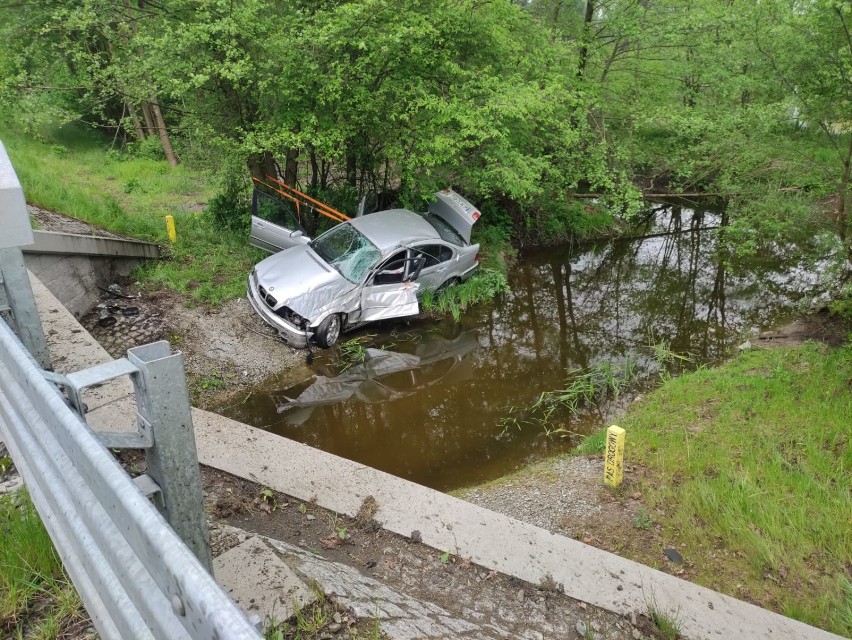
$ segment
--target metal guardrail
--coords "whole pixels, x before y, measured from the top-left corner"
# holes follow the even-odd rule
[[[198,522],[185,522],[184,539],[196,540],[200,562],[142,491],[153,494],[157,503],[171,519],[180,521],[180,487],[187,482],[186,474],[174,476],[171,485],[157,465],[166,462],[179,434],[192,436],[192,426],[175,406],[173,390],[181,384],[186,395],[181,355],[171,353],[167,343],[155,343],[128,351],[128,360],[119,360],[93,374],[98,367],[62,378],[41,370],[5,322],[0,321],[0,435],[4,440],[68,572],[102,638],[111,639],[260,639],[258,632],[207,572],[206,521],[201,538],[191,530]],[[135,484],[55,386],[45,376],[66,387],[72,402],[80,402],[82,388],[121,374],[130,374],[136,389],[140,434],[130,434],[129,440],[150,453],[148,477]],[[103,434],[117,443],[127,434]],[[174,363],[180,364],[180,381],[174,379]],[[152,428],[151,419],[166,428]]]

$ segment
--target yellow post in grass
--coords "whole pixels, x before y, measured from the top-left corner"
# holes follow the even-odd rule
[[[174,216],[170,215],[165,216],[168,235],[169,239],[172,243],[176,243],[176,231],[174,221]]]
[[[604,483],[610,487],[615,488],[619,486],[623,479],[623,461],[625,437],[626,431],[622,428],[614,425],[607,428],[605,454]]]

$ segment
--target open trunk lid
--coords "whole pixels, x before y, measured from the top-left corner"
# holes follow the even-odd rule
[[[429,212],[443,220],[459,233],[466,242],[470,243],[472,226],[479,218],[481,214],[477,208],[453,190],[445,189],[434,194],[437,199],[429,205]]]

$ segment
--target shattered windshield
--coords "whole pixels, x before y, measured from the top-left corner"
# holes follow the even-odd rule
[[[343,223],[333,228],[310,243],[311,248],[323,259],[336,269],[340,274],[352,283],[359,283],[365,276],[370,267],[376,263],[381,255],[378,249],[362,234],[349,224]]]

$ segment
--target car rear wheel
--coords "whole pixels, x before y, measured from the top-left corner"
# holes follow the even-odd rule
[[[316,341],[319,346],[323,348],[328,348],[333,346],[337,341],[340,335],[341,329],[341,318],[339,314],[331,314],[322,321],[318,327],[316,334]]]
[[[457,277],[453,277],[446,281],[441,284],[436,291],[436,293],[442,293],[448,289],[452,287],[457,286],[462,281]]]

